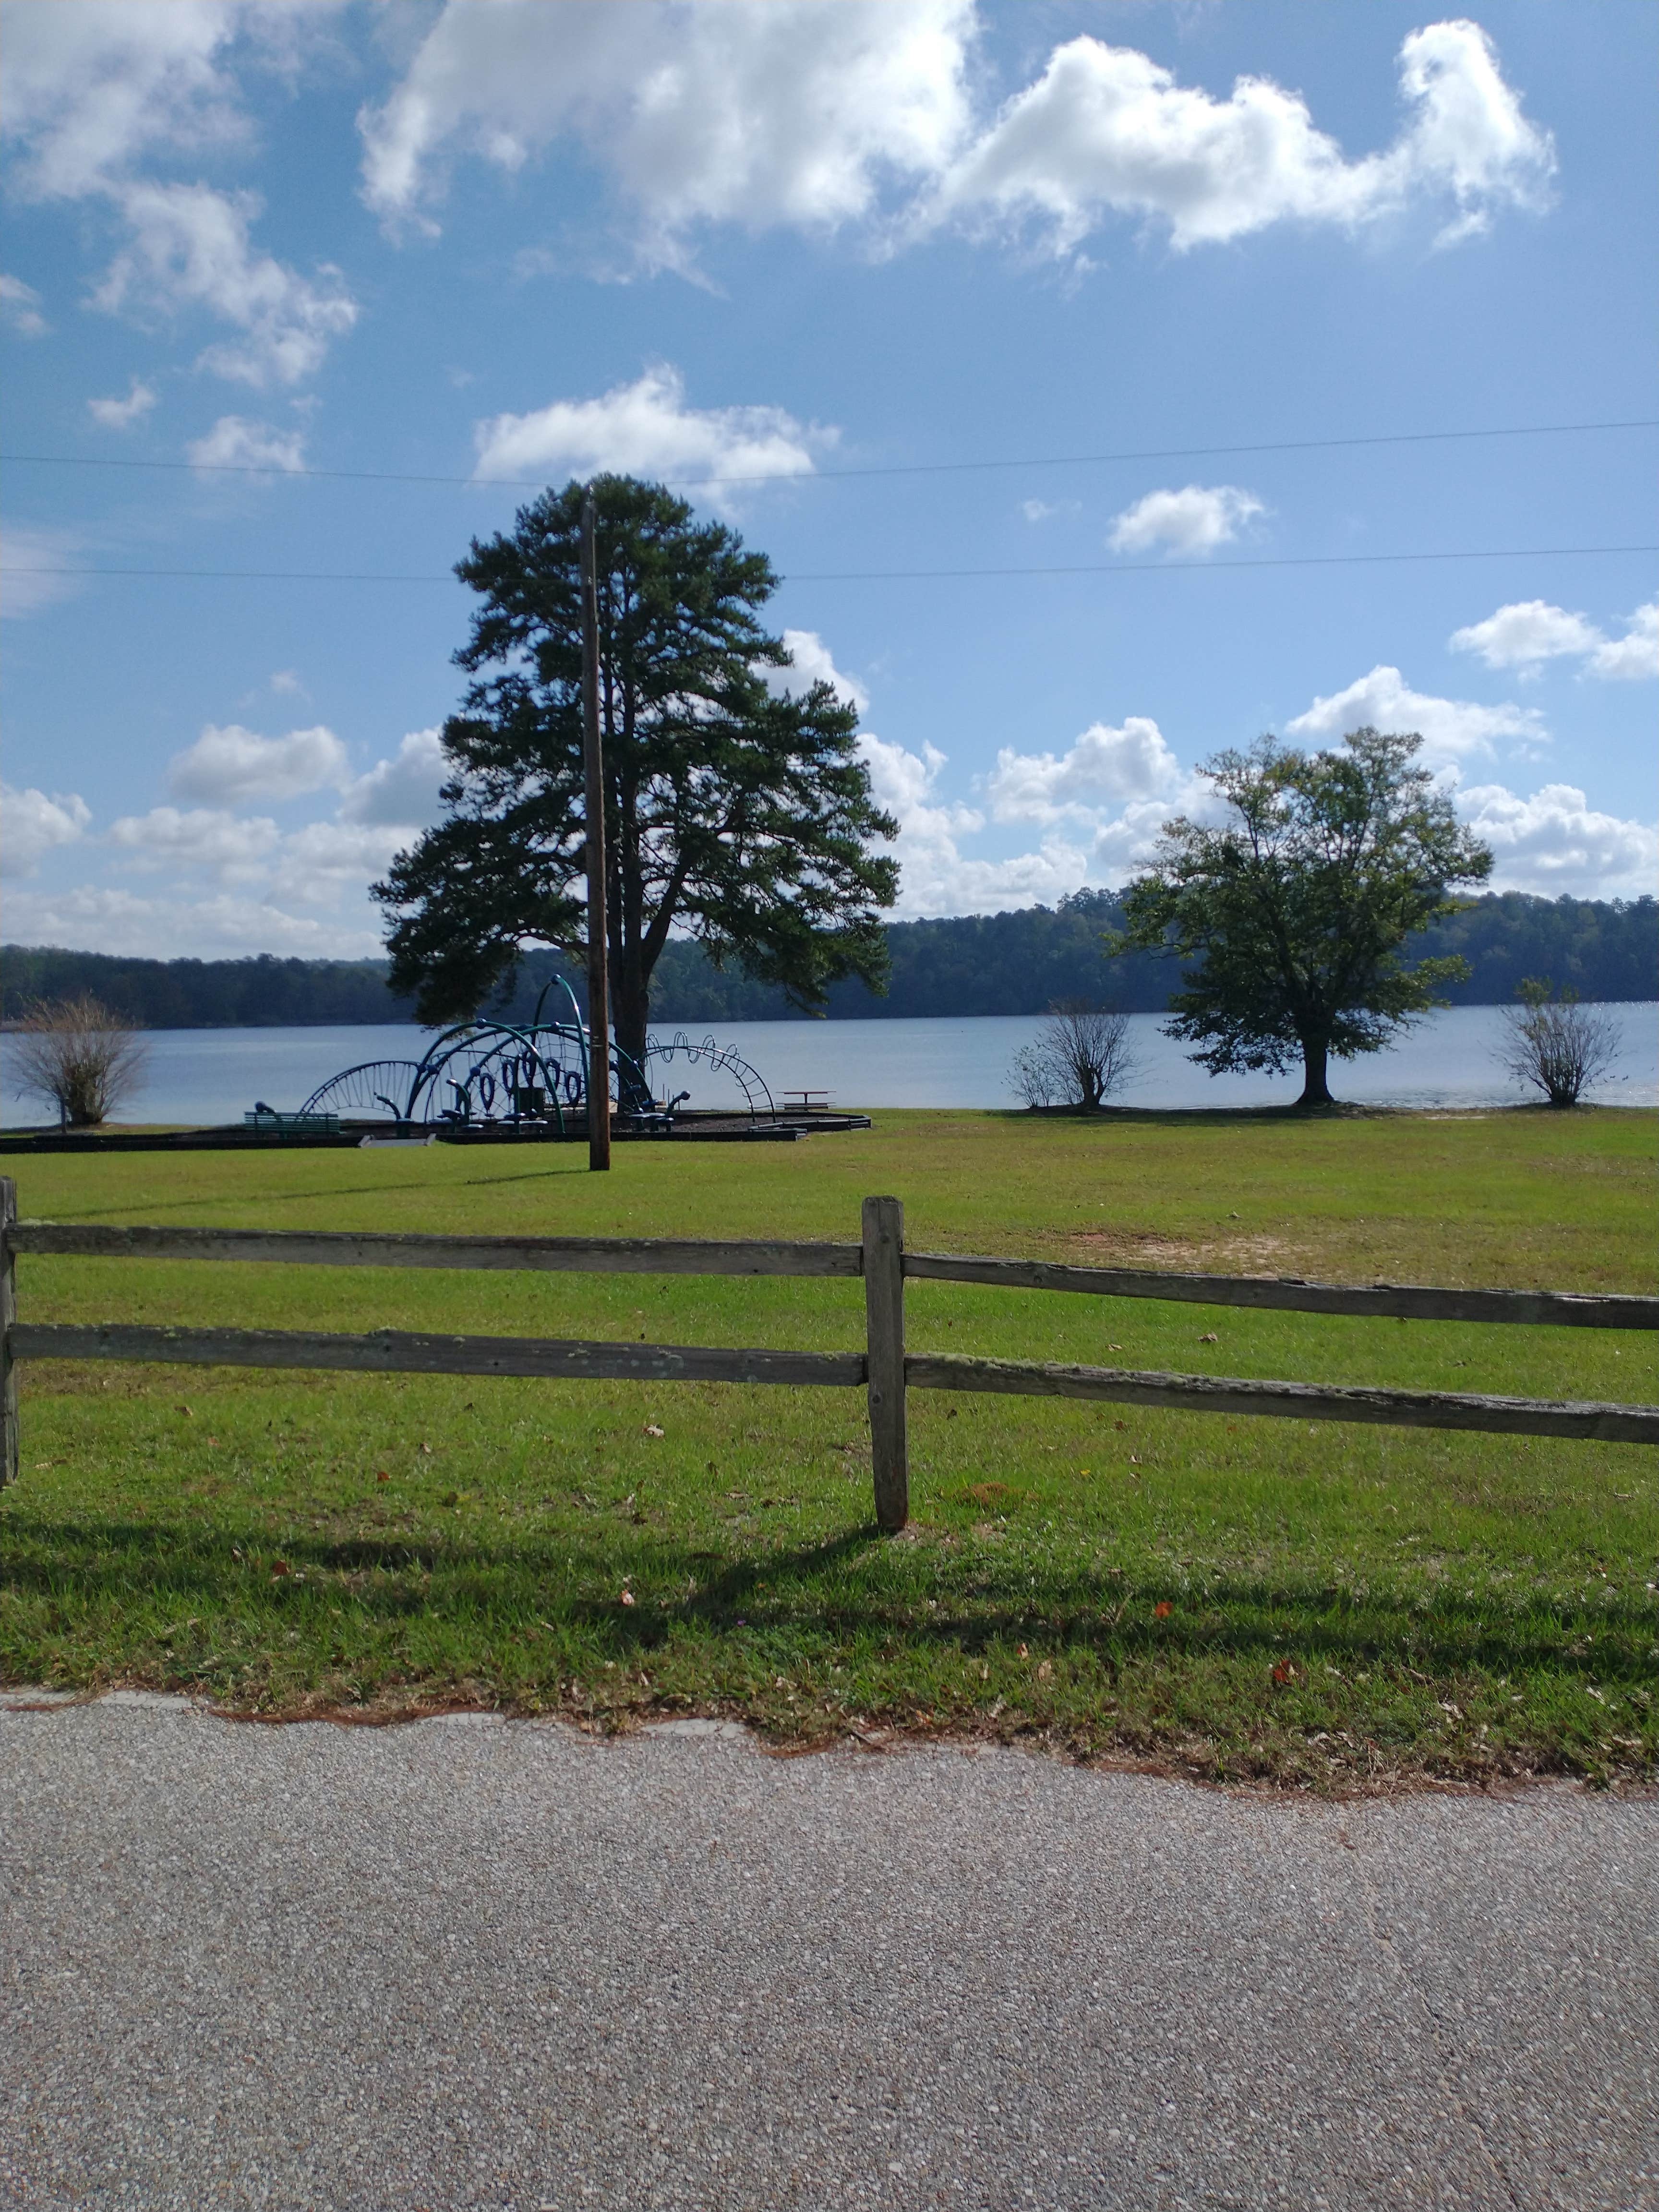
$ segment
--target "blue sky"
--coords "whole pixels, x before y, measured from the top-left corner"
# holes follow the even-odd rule
[[[1329,445],[1653,417],[1656,11],[1641,0],[1491,5],[1474,22],[1382,1],[971,5],[965,0],[708,0],[705,5],[501,0],[342,6],[295,0],[3,0],[5,452],[3,489],[6,938],[149,953],[373,953],[380,928],[364,888],[432,815],[469,596],[447,574],[472,535],[507,527],[528,487],[610,465],[672,480],[769,552],[786,580],[773,610],[804,673],[832,672],[860,705],[873,779],[902,821],[902,914],[997,910],[1127,878],[1170,812],[1203,802],[1197,763],[1263,731],[1321,744],[1363,722],[1413,730],[1496,851],[1500,885],[1630,897],[1655,887],[1656,556],[1655,544],[1653,428]]]

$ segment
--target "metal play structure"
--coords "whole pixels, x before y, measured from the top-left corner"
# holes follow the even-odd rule
[[[545,989],[528,1025],[476,1019],[453,1026],[434,1038],[420,1060],[382,1060],[348,1066],[319,1086],[301,1108],[301,1116],[332,1115],[349,1121],[385,1121],[404,1127],[535,1127],[564,1135],[568,1122],[585,1126],[590,1034],[568,984],[556,978],[569,1004],[568,1018],[544,1019]],[[623,1126],[668,1130],[692,1093],[671,1087],[679,1068],[720,1079],[720,1088],[740,1094],[743,1104],[726,1108],[755,1122],[776,1117],[776,1109],[765,1079],[738,1054],[708,1036],[698,1042],[677,1031],[670,1040],[652,1036],[641,1065],[611,1042],[609,1057],[614,1113]]]

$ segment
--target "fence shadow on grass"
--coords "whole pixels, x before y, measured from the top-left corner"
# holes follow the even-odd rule
[[[747,1551],[618,1528],[601,1544],[568,1532],[521,1532],[491,1544],[466,1531],[339,1534],[301,1528],[225,1530],[133,1521],[57,1520],[13,1511],[0,1550],[0,1669],[28,1679],[32,1649],[64,1653],[81,1642],[106,1663],[155,1646],[161,1620],[234,1620],[241,1639],[287,1648],[294,1636],[384,1652],[417,1624],[437,1632],[464,1672],[487,1678],[509,1655],[522,1678],[524,1655],[514,1641],[528,1623],[558,1632],[567,1667],[574,1646],[619,1666],[647,1665],[671,1646],[775,1650],[779,1663],[812,1664],[878,1648],[927,1676],[946,1663],[1002,1659],[1020,1646],[1112,1680],[1121,1670],[1244,1662],[1267,1666],[1290,1654],[1309,1665],[1414,1671],[1437,1680],[1466,1671],[1521,1677],[1542,1670],[1570,1680],[1652,1682],[1653,1607],[1626,1592],[1592,1605],[1406,1587],[1358,1589],[1310,1577],[1215,1571],[1200,1586],[1155,1570],[1060,1569],[1032,1587],[1029,1557],[1009,1559],[921,1544],[898,1550],[869,1522],[790,1546]]]

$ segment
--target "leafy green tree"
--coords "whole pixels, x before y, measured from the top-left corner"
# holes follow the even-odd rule
[[[1191,1056],[1214,1073],[1239,1069],[1280,1071],[1300,1054],[1304,1073],[1302,1107],[1330,1104],[1328,1060],[1379,1050],[1396,1029],[1437,1003],[1436,988],[1469,972],[1458,956],[1405,963],[1400,949],[1408,936],[1457,906],[1451,887],[1486,878],[1492,854],[1457,822],[1450,802],[1417,760],[1421,738],[1362,728],[1344,738],[1345,750],[1306,753],[1265,737],[1249,753],[1224,750],[1202,769],[1227,810],[1220,825],[1181,817],[1166,823],[1152,863],[1127,890],[1121,947],[1162,950],[1196,963],[1171,997],[1170,1033],[1200,1046]]]
[[[601,706],[607,835],[607,933],[614,1027],[620,1047],[638,1059],[644,1051],[653,971],[673,932],[696,939],[714,963],[784,988],[795,1006],[817,1008],[830,982],[851,974],[879,988],[887,966],[880,911],[896,897],[897,863],[869,849],[898,829],[875,805],[854,742],[856,715],[823,681],[797,693],[769,688],[765,672],[789,665],[788,650],[757,618],[778,582],[769,560],[659,486],[606,475],[596,480]],[[474,678],[441,735],[453,774],[442,790],[447,816],[395,862],[374,894],[388,910],[392,988],[415,994],[422,1019],[464,1018],[510,977],[523,946],[537,943],[585,955],[585,855],[580,527],[584,487],[574,482],[520,509],[513,533],[474,544],[456,571],[482,598],[456,662]]]

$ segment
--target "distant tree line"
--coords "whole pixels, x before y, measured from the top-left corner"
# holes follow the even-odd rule
[[[0,1018],[15,1023],[29,1005],[91,994],[112,1010],[149,1028],[301,1026],[388,1023],[412,1019],[409,1001],[395,1000],[387,988],[386,963],[321,961],[266,955],[232,960],[155,960],[58,949],[6,945],[0,949]]]
[[[826,1006],[830,1018],[1036,1014],[1066,1000],[1108,1000],[1127,1012],[1163,1012],[1181,979],[1176,963],[1146,952],[1109,959],[1103,936],[1125,924],[1121,894],[1085,890],[1057,904],[987,915],[887,924],[890,980],[884,999],[850,981],[830,986]],[[1659,901],[1595,902],[1512,894],[1487,895],[1420,934],[1410,947],[1413,957],[1462,956],[1472,971],[1467,982],[1448,985],[1443,995],[1453,1004],[1510,1004],[1523,978],[1547,976],[1586,1000],[1643,1001],[1659,997]],[[714,970],[696,945],[671,943],[659,964],[652,1018],[659,1024],[788,1018],[782,994]],[[529,963],[512,1003],[526,1012],[556,957]]]
[[[1174,963],[1145,953],[1109,959],[1103,938],[1125,921],[1119,894],[1084,890],[1057,904],[990,915],[886,924],[891,981],[884,999],[853,979],[828,986],[830,1018],[1038,1014],[1060,1000],[1109,1000],[1126,1012],[1163,1012],[1180,980]],[[27,1005],[88,992],[145,1027],[302,1026],[411,1021],[412,1002],[391,992],[384,963],[310,961],[268,956],[229,961],[167,961],[10,945],[0,949],[0,1018],[15,1022]],[[1511,893],[1486,896],[1423,933],[1413,953],[1462,956],[1472,974],[1444,992],[1453,1004],[1510,1004],[1524,978],[1547,976],[1585,1000],[1636,1001],[1659,997],[1659,902],[1555,901]],[[699,946],[671,939],[659,960],[653,987],[653,1026],[791,1018],[782,989],[715,969]],[[549,951],[527,953],[492,1012],[528,1020],[544,985],[563,967],[582,996],[578,965]]]

